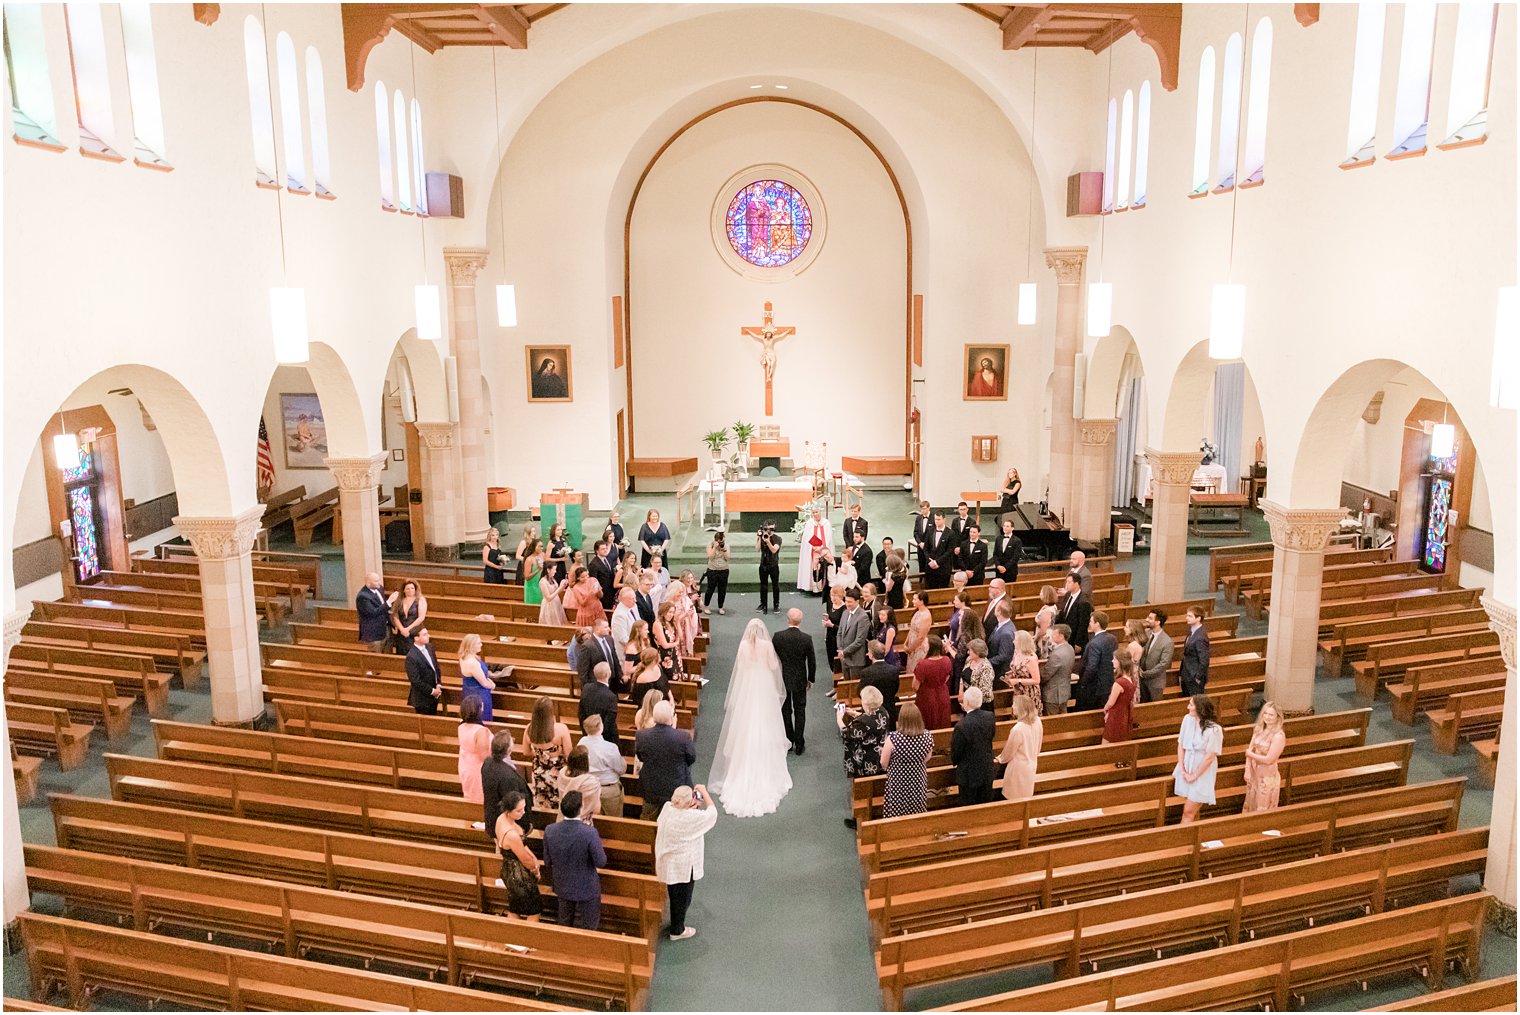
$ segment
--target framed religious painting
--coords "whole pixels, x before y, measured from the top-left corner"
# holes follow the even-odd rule
[[[965,344],[964,349],[963,378],[963,400],[1007,400],[1007,380],[1010,345],[989,345]]]
[[[527,392],[529,402],[569,402],[573,400],[573,382],[571,370],[571,351],[568,345],[549,346],[526,346]]]
[[[325,461],[329,452],[322,409],[316,393],[281,393],[280,398],[280,413],[285,464],[286,469],[326,469]]]

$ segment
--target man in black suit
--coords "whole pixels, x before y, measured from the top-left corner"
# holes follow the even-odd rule
[[[1092,613],[1092,606],[1090,598],[1081,592],[1080,579],[1074,574],[1069,574],[1065,580],[1065,592],[1057,607],[1055,622],[1064,624],[1072,630],[1072,646],[1079,652],[1086,646],[1088,638],[1088,628]]]
[[[805,725],[807,692],[815,681],[816,669],[816,654],[813,639],[800,628],[804,615],[800,609],[792,608],[787,613],[788,626],[773,637],[772,643],[780,662],[786,696],[782,705],[783,722],[789,740],[798,756],[805,753]]]
[[[644,620],[649,626],[652,632],[656,622],[656,615],[653,596],[655,580],[647,569],[640,580],[636,594],[636,608],[640,619]]]
[[[957,569],[966,573],[968,584],[974,586],[984,584],[988,553],[986,544],[981,539],[979,526],[974,523],[967,530],[967,537],[955,551],[955,565]]]
[[[508,793],[516,792],[531,800],[531,792],[521,774],[510,758],[514,741],[510,732],[503,730],[493,736],[491,746],[491,756],[482,763],[481,770],[485,833],[492,843],[496,841],[494,832],[497,819],[505,809],[505,799]],[[523,824],[530,829],[532,822],[532,806],[526,809]]]
[[[675,727],[674,705],[667,699],[656,704],[653,711],[654,725],[636,733],[635,755],[642,763],[640,782],[643,801],[642,820],[656,821],[677,786],[692,786],[691,766],[697,760],[694,742],[690,734]]]
[[[608,555],[608,543],[606,539],[600,539],[595,543],[593,556],[587,564],[588,572],[599,584],[601,591],[601,598],[604,609],[611,609],[614,602],[614,566]]]
[[[604,737],[611,744],[621,747],[618,725],[618,698],[609,685],[611,670],[607,662],[597,662],[592,671],[592,680],[581,687],[579,701],[578,718],[583,722],[589,715],[596,714],[602,718]]]
[[[988,661],[992,667],[995,677],[1002,677],[1007,673],[1015,650],[1015,640],[1016,630],[1012,618],[1012,608],[1010,603],[1005,597],[994,610],[995,626],[987,633]]]
[[[952,735],[951,761],[956,770],[959,805],[969,805],[991,802],[993,798],[994,764],[994,737],[996,720],[992,712],[984,709],[981,689],[973,685],[961,689],[960,702],[964,715],[956,724]]]
[[[958,502],[956,510],[956,516],[951,522],[949,527],[953,536],[958,544],[963,543],[967,540],[970,528],[973,523],[969,513],[969,505],[963,500]]]
[[[381,577],[378,573],[371,572],[366,575],[365,584],[356,595],[355,606],[359,619],[357,639],[371,651],[378,652],[382,650],[389,631],[390,611]]]
[[[592,682],[595,667],[599,663],[606,663],[610,669],[608,685],[615,694],[621,694],[625,688],[622,670],[623,659],[618,651],[608,623],[605,619],[600,619],[593,626],[590,638],[582,644],[578,650],[576,660],[579,679],[582,685]]]
[[[883,578],[887,575],[887,557],[895,549],[895,543],[891,536],[883,536],[880,543],[880,549],[875,555],[875,573]]]
[[[1002,533],[995,542],[992,555],[994,577],[1010,582],[1017,581],[1018,565],[1022,555],[1022,541],[1013,533],[1013,523],[1011,519],[1005,519],[1002,523]]]
[[[884,710],[888,713],[890,730],[896,728],[901,677],[899,667],[885,660],[885,646],[878,639],[872,639],[868,646],[869,663],[859,674],[859,688],[874,687],[882,694]]]
[[[1114,655],[1118,648],[1117,637],[1107,630],[1108,618],[1106,612],[1096,611],[1091,614],[1088,640],[1081,657],[1081,671],[1075,688],[1074,697],[1077,711],[1102,709],[1107,702],[1114,680]]]
[[[1209,637],[1203,623],[1204,618],[1202,610],[1191,606],[1185,613],[1189,630],[1184,644],[1180,671],[1181,689],[1183,695],[1190,696],[1206,692],[1210,659]]]
[[[918,559],[919,571],[922,575],[928,573],[928,560],[927,547],[929,535],[934,530],[934,516],[928,501],[922,501],[914,523],[913,534],[913,543]]]
[[[923,555],[925,562],[923,573],[924,586],[931,589],[949,587],[953,568],[954,551],[958,543],[953,533],[946,528],[943,513],[936,512],[934,516],[934,528],[928,532],[924,545]]]
[[[758,571],[760,590],[760,612],[768,613],[767,587],[769,587],[770,601],[774,603],[775,608],[779,613],[779,554],[783,545],[773,526],[767,524],[757,535],[757,546],[760,556]]]
[[[856,584],[863,586],[872,580],[872,571],[873,555],[870,547],[866,542],[865,532],[861,529],[856,529],[851,545],[850,553],[856,572]]]
[[[442,691],[441,674],[436,653],[430,644],[430,636],[426,628],[419,628],[415,636],[412,648],[405,657],[405,667],[410,685],[408,702],[418,714],[427,715],[436,714]]]
[[[869,521],[861,517],[861,505],[856,501],[849,506],[849,516],[843,524],[843,537],[845,546],[853,546],[855,542],[854,536],[858,531],[863,539],[868,537]]]

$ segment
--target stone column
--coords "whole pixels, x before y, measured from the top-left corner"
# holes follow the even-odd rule
[[[1343,509],[1290,509],[1270,500],[1260,502],[1270,528],[1274,551],[1270,596],[1265,695],[1287,717],[1312,714],[1325,549],[1331,536],[1338,532]]]
[[[1075,462],[1075,428],[1073,394],[1076,356],[1083,348],[1083,281],[1087,247],[1082,247],[1045,248],[1046,265],[1056,272],[1058,288],[1052,385],[1051,438],[1049,461],[1049,503],[1051,512],[1069,520],[1074,508]],[[1028,499],[1039,500],[1038,494]]]
[[[1490,822],[1489,845],[1484,887],[1494,894],[1498,903],[1494,917],[1499,926],[1511,936],[1515,935],[1517,894],[1516,852],[1516,737],[1520,730],[1506,727],[1501,736]],[[1504,700],[1504,714],[1513,727],[1516,702],[1516,673],[1517,610],[1515,606],[1501,602],[1491,597],[1484,597],[1482,602],[1490,617],[1490,626],[1498,634],[1507,672]]]
[[[1078,419],[1076,423],[1078,438],[1076,449],[1077,480],[1069,522],[1073,537],[1084,543],[1098,543],[1108,536],[1112,496],[1113,458],[1117,419]]]
[[[378,507],[378,478],[387,456],[383,452],[370,457],[347,459],[328,458],[323,460],[334,476],[339,490],[339,509],[342,515],[347,599],[352,600],[364,584],[366,575],[371,572],[383,572]]]
[[[12,765],[6,762],[3,766],[3,832],[4,839],[3,906],[4,924],[8,931],[21,912],[29,909],[30,901],[19,820],[19,802],[17,796]],[[20,641],[21,631],[30,615],[31,607],[29,603],[25,608],[9,614],[4,619],[4,663],[0,665],[0,673],[4,672],[11,649]],[[10,742],[2,708],[0,710],[0,731],[3,735],[3,745],[6,761],[10,758]]]
[[[257,612],[250,555],[265,507],[258,505],[233,517],[174,517],[174,522],[183,536],[192,544],[198,556],[207,645],[207,665],[211,690],[212,722],[218,725],[252,725],[264,714]]]
[[[1174,602],[1185,598],[1186,564],[1188,536],[1188,509],[1191,480],[1202,459],[1200,451],[1170,452],[1147,447],[1145,453],[1152,471],[1153,485],[1150,567],[1147,595],[1147,602]]]
[[[425,538],[427,559],[434,561],[453,561],[458,559],[462,532],[462,507],[459,494],[458,459],[455,447],[456,424],[448,422],[419,422],[415,424],[419,439],[425,527],[425,533],[414,533],[414,538]]]
[[[478,274],[486,263],[488,252],[485,248],[448,247],[443,250],[451,281],[450,319],[451,349],[456,361],[459,426],[460,494],[465,541],[482,542],[489,526],[484,434],[487,417],[483,394],[475,282]]]

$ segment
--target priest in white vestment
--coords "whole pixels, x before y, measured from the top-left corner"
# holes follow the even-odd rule
[[[823,591],[823,584],[818,579],[818,563],[825,553],[833,553],[832,526],[823,519],[821,509],[814,508],[802,530],[797,575],[797,589],[816,594]]]

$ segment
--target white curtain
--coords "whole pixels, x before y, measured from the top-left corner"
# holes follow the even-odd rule
[[[1216,369],[1214,400],[1214,432],[1217,463],[1225,469],[1225,476],[1220,486],[1220,492],[1233,492],[1237,490],[1241,470],[1245,367],[1242,362],[1220,364]]]
[[[1144,376],[1136,375],[1132,356],[1126,363],[1124,379],[1121,381],[1113,464],[1112,505],[1127,508],[1135,498],[1135,475],[1134,462],[1137,449],[1140,416],[1143,404]]]

